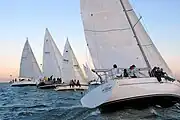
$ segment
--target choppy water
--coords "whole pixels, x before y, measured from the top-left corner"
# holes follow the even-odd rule
[[[82,96],[80,92],[58,92],[51,90],[44,90],[38,89],[35,87],[10,87],[9,84],[0,84],[0,120],[121,120],[119,119],[134,120],[139,119],[144,120],[148,119],[149,120],[155,120],[153,119],[161,120],[165,120],[163,119],[170,120],[175,119],[179,120],[180,118],[180,105],[178,104],[170,108],[163,109],[158,107],[152,107],[142,110],[129,109],[123,110],[113,113],[105,114],[101,114],[99,110],[97,109],[91,109],[83,108],[80,103],[80,99]]]

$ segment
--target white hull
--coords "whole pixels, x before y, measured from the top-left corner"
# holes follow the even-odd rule
[[[180,83],[176,82],[178,81],[172,82],[165,81],[164,83],[159,83],[156,78],[134,78],[130,79],[126,78],[128,79],[110,80],[106,83],[99,86],[86,94],[81,100],[83,107],[92,108],[100,107],[101,106],[106,104],[118,102],[123,101],[128,99],[132,99],[141,98],[148,96],[171,96],[175,97],[180,98]],[[90,98],[95,98],[96,96],[96,99],[92,99]]]
[[[15,82],[10,85],[13,86],[22,87],[25,86],[36,86],[37,84],[37,82],[33,81],[22,81],[18,82]]]
[[[74,90],[72,91],[83,90],[87,90],[88,88],[88,86],[86,85],[81,85],[81,87],[76,86],[72,87],[68,86],[70,85],[67,85],[63,86],[59,86],[54,89],[57,91],[69,91]]]

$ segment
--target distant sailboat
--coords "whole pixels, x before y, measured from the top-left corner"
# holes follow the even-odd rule
[[[88,89],[87,81],[85,80],[85,76],[84,76],[79,64],[72,49],[68,40],[67,38],[67,40],[64,48],[63,57],[62,68],[63,82],[68,85],[56,87],[55,91],[56,90],[72,90],[76,89],[77,90],[81,90]],[[71,80],[75,80],[73,79],[79,80],[81,85],[81,87],[70,87],[69,84]]]
[[[90,108],[94,108],[98,107],[102,110],[115,109],[117,104],[125,105],[125,103],[128,103],[132,100],[143,101],[144,105],[151,104],[161,104],[165,103],[170,104],[175,104],[171,101],[179,101],[180,95],[180,85],[177,81],[173,82],[167,81],[161,84],[157,80],[155,77],[150,77],[149,72],[152,68],[156,66],[164,69],[164,70],[169,76],[173,76],[171,71],[163,59],[148,35],[144,29],[140,21],[137,17],[130,4],[127,0],[81,0],[81,13],[84,29],[86,39],[89,50],[91,54],[95,69],[94,71],[104,73],[105,77],[102,79],[105,83],[94,89],[86,94],[81,100],[82,106]],[[109,76],[110,71],[112,73],[112,69],[113,64],[117,64],[121,70],[128,69],[134,63],[139,69],[139,73],[141,72],[137,78],[131,78],[123,77],[123,73],[120,78],[114,78],[113,76]],[[162,101],[164,102],[157,102]]]
[[[54,78],[61,78],[62,76],[61,70],[62,56],[52,37],[50,33],[47,28],[46,28],[44,40],[43,58],[43,75],[47,77],[49,77],[53,75]]]
[[[87,64],[85,65],[83,65],[84,70],[86,74],[87,79],[89,83],[89,84],[94,85],[100,85],[101,84],[100,79],[98,82],[98,77],[91,71]]]
[[[27,39],[25,44],[23,50],[21,58],[20,66],[19,79],[22,81],[15,82],[10,86],[27,86],[31,85],[32,86],[36,86],[37,83],[39,78],[42,74],[37,62],[34,55],[30,45],[28,41],[28,39]]]

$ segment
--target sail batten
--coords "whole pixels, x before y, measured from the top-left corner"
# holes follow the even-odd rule
[[[20,67],[19,77],[22,78],[27,78],[38,79],[42,74],[37,62],[34,55],[30,45],[28,41],[28,39],[27,39],[25,44],[23,50],[21,58]]]

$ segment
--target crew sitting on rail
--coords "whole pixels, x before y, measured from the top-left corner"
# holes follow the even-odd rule
[[[150,78],[151,77],[156,77],[160,83],[162,80],[161,78],[164,78],[169,81],[173,81],[171,82],[175,81],[175,79],[170,77],[169,77],[167,73],[163,71],[163,68],[155,67],[151,70]]]
[[[61,78],[57,78],[57,84],[61,84],[62,83],[62,79]]]
[[[155,77],[155,72],[157,69],[157,67],[155,67],[151,70],[150,75],[150,77]]]
[[[122,73],[120,69],[116,67],[118,66],[115,64],[114,63],[112,71],[113,75],[113,78],[117,78],[122,77]]]
[[[124,69],[123,73],[123,77],[129,77],[129,75],[127,71],[127,69]]]
[[[74,87],[74,82],[75,81],[71,80],[69,86],[70,84],[70,88],[73,87]]]
[[[132,78],[137,78],[137,73],[136,66],[135,65],[131,65],[128,71],[129,76]]]
[[[158,66],[154,73],[154,75],[161,84],[162,82],[162,78],[161,80],[162,74],[159,67]]]
[[[80,81],[78,79],[76,85],[77,86],[81,87]]]
[[[175,79],[170,77],[169,77],[167,73],[163,71],[163,68],[160,69],[161,77],[162,77],[169,81],[173,81],[171,82],[175,81]]]

